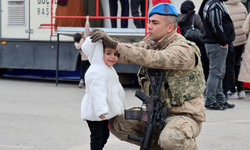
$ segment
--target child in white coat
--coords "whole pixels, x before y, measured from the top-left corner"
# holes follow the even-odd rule
[[[115,70],[112,66],[118,61],[118,51],[107,47],[103,48],[102,40],[95,43],[92,43],[90,38],[88,36],[82,46],[82,51],[86,54],[91,65],[90,66],[85,75],[86,94],[84,96],[82,100],[81,107],[81,116],[82,120],[86,120],[88,124],[91,134],[90,136],[91,140],[91,150],[102,150],[107,141],[109,134],[109,130],[108,126],[109,120],[114,117],[123,113],[125,108],[125,93],[119,81],[118,76]]]

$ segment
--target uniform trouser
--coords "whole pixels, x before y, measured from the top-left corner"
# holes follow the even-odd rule
[[[236,50],[235,59],[235,64],[234,68],[235,72],[235,84],[233,84],[230,88],[230,90],[233,94],[236,91],[235,86],[237,87],[237,91],[240,92],[242,90],[244,90],[243,84],[245,83],[238,81],[238,77],[240,69],[241,63],[241,57],[244,50],[245,45],[241,45],[239,46],[234,47],[235,52]]]
[[[144,17],[145,15],[145,0],[131,0],[131,8],[132,16],[134,17]],[[145,28],[145,19],[133,19],[133,21],[136,27],[139,28]],[[141,16],[139,15],[139,11],[138,10],[140,6]]]
[[[81,65],[80,74],[80,79],[84,79],[85,74],[90,65],[89,61],[87,60],[85,61],[81,61]]]
[[[206,92],[206,96],[205,105],[209,105],[214,103],[216,102],[222,104],[226,103],[225,102],[225,94],[224,96],[222,85],[225,72],[226,63],[226,59],[228,51],[228,48],[221,48],[221,45],[219,44],[207,44],[206,42],[205,46],[208,58],[210,63],[209,66],[209,73],[207,81]]]
[[[129,16],[129,4],[128,0],[120,0],[121,6],[121,16]],[[117,1],[119,0],[109,0],[110,14],[110,16],[117,16],[118,6]],[[127,28],[128,26],[128,19],[121,19],[121,28]],[[111,19],[111,24],[112,28],[117,28],[117,19]]]
[[[154,132],[152,138],[150,149],[153,150],[196,150],[198,149],[197,144],[195,139],[199,134],[201,132],[202,124],[201,122],[197,122],[189,117],[182,115],[178,115],[176,116],[170,116],[166,119],[166,123],[164,128],[162,131],[156,128],[155,127]],[[146,123],[141,121],[135,120],[127,120],[124,118],[124,114],[120,116],[117,116],[114,118],[110,120],[110,129],[111,133],[121,140],[124,141],[140,146],[140,143],[135,141],[129,140],[128,139],[128,135],[133,135],[141,137],[143,137],[144,128]]]
[[[90,144],[91,150],[102,150],[107,141],[107,140],[109,136],[109,130],[108,126],[109,122],[108,120],[104,120],[102,121],[87,121],[91,134],[90,137],[91,141]]]

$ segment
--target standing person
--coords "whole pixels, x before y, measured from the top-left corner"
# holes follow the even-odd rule
[[[194,11],[195,6],[193,2],[191,1],[184,1],[181,5],[180,12],[181,10],[181,14],[178,17],[178,24],[180,27],[181,34],[184,36],[185,34],[185,30],[186,28],[191,26],[193,17],[194,17],[194,27],[199,29],[202,33],[203,31],[203,23],[199,15],[195,14],[195,9]],[[196,43],[196,44],[199,48],[201,52],[201,59],[204,73],[205,77],[205,79],[206,81],[208,77],[209,65],[208,59],[206,53],[205,48],[203,43]]]
[[[145,8],[146,4],[145,0],[131,0],[131,8],[132,16],[135,17],[145,17]],[[145,28],[145,19],[133,19],[133,21],[136,27],[139,28]],[[138,10],[139,10],[139,6],[140,8],[141,16],[140,14]]]
[[[89,16],[86,17],[85,29],[84,36],[82,30],[80,33],[76,33],[74,36],[74,42],[75,42],[74,44],[76,48],[76,49],[80,50],[81,60],[80,77],[79,88],[83,88],[84,84],[84,77],[87,70],[90,65],[90,64],[87,57],[83,52],[81,49],[82,44],[83,44],[85,39],[89,36],[90,29]]]
[[[128,17],[129,15],[129,4],[128,0],[120,0],[121,6],[121,16],[123,16]],[[118,6],[117,2],[119,1],[117,0],[109,0],[110,14],[110,16],[117,16]],[[121,28],[127,28],[128,26],[128,19],[121,19]],[[111,24],[112,28],[117,28],[117,19],[111,19]]]
[[[210,62],[209,67],[209,73],[207,81],[205,107],[209,109],[223,110],[227,108],[227,107],[232,108],[236,105],[230,104],[225,100],[225,95],[224,95],[222,86],[223,80],[225,74],[226,60],[228,49],[231,48],[232,42],[235,38],[234,26],[228,11],[226,7],[223,2],[224,0],[208,0],[204,6],[203,13],[203,28],[204,26],[203,35],[203,41],[205,44],[205,48]]]
[[[151,93],[149,80],[145,70],[147,67],[165,70],[163,81],[159,97],[165,104],[163,107],[168,107],[167,117],[164,129],[162,130],[155,129],[153,135],[150,149],[184,149],[197,150],[198,148],[195,138],[201,133],[202,123],[206,120],[205,115],[204,99],[203,95],[205,83],[200,57],[200,53],[198,47],[192,42],[187,41],[182,35],[176,32],[177,20],[178,13],[174,5],[167,3],[161,3],[152,8],[148,15],[149,19],[148,29],[148,33],[144,40],[138,43],[129,44],[119,43],[113,40],[103,31],[99,29],[92,31],[91,36],[94,42],[102,38],[104,45],[105,45],[119,51],[120,56],[118,62],[121,63],[133,63],[141,65],[140,71],[138,73],[138,77],[143,93],[149,96]],[[125,120],[124,114],[110,120],[110,128],[112,133],[121,140],[138,145],[141,143],[127,139],[128,134],[135,135],[143,135],[145,124],[145,122],[136,120]],[[170,83],[169,79],[174,77],[182,83],[174,82],[175,84]],[[187,78],[183,77],[189,75],[193,77]],[[182,88],[183,84],[186,88]]]
[[[83,44],[82,47],[83,52],[87,55],[89,60],[91,64],[85,76],[86,89],[86,93],[82,99],[81,108],[81,119],[85,121],[86,120],[91,133],[90,137],[91,141],[90,146],[92,150],[102,150],[107,141],[109,134],[109,127],[108,129],[109,119],[114,117],[123,113],[125,108],[125,93],[119,81],[118,75],[115,70],[112,66],[118,61],[118,51],[106,46],[105,45],[105,49],[101,41],[95,42],[97,43],[92,43],[91,39],[88,37]]]
[[[191,24],[192,22],[192,18],[194,15],[194,27],[199,29],[202,33],[203,29],[203,24],[201,20],[199,15],[195,14],[195,9],[194,11],[195,6],[193,2],[191,1],[184,1],[181,5],[180,9],[181,13],[178,17],[178,24],[180,27],[181,34],[184,36],[185,34],[185,30],[187,26],[188,28]]]
[[[249,82],[250,84],[250,39],[248,35],[248,37],[247,42],[245,46],[245,49],[243,55],[240,71],[238,78],[238,81],[245,82]],[[244,32],[244,33],[249,35],[250,32],[250,15],[249,13],[243,25],[242,29]]]
[[[67,0],[66,5],[60,5],[60,3],[57,3],[56,12],[56,16],[84,16],[84,13],[82,0]],[[61,26],[64,27],[84,27],[85,21],[85,19],[71,18],[56,18],[55,21],[55,30],[57,30],[57,27]]]
[[[97,16],[96,11],[96,0],[82,0],[84,12],[84,15],[93,16]],[[90,21],[91,27],[104,27],[104,23],[103,19],[91,19]],[[102,2],[103,1],[99,0],[99,7],[98,5],[99,11],[98,9],[99,14],[97,15],[102,16],[103,16],[104,13],[103,12]]]
[[[228,0],[225,4],[228,9],[234,25],[236,37],[233,43],[233,51],[229,51],[228,53],[227,60],[227,67],[229,71],[228,76],[228,80],[224,82],[228,82],[229,89],[231,94],[227,96],[230,100],[231,99],[245,98],[245,93],[243,85],[243,82],[238,81],[238,77],[241,63],[241,58],[246,42],[246,35],[243,31],[242,28],[243,24],[247,17],[248,13],[246,8],[241,2],[241,0]],[[227,94],[228,90],[223,92]],[[235,86],[236,88],[237,86],[237,92],[236,90]],[[226,90],[228,89],[227,87]]]

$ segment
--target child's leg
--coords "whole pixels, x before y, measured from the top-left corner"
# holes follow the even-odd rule
[[[90,146],[91,148],[91,150],[102,150],[107,141],[108,137],[109,137],[108,122],[109,121],[106,120],[102,121],[87,121],[91,134],[90,136],[91,140]]]
[[[104,122],[103,127],[103,138],[104,136],[103,141],[103,148],[105,144],[106,144],[109,137],[110,132],[108,127],[109,121],[107,120],[102,121]]]
[[[85,61],[83,61],[83,67],[84,65],[83,70],[83,76],[84,78],[85,74],[87,71],[90,65],[89,61],[87,60]]]
[[[108,129],[109,121],[107,120],[102,121],[104,122],[103,129],[103,138],[104,136],[103,141],[102,145],[103,143],[103,148],[104,146],[107,142],[109,137],[109,127]]]
[[[85,62],[83,61],[81,61],[80,75],[80,79],[83,80],[84,79],[85,69]]]

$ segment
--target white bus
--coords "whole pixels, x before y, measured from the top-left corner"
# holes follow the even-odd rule
[[[53,34],[51,35],[50,27],[51,19],[51,0],[0,0],[0,18],[1,22],[0,27],[0,75],[2,75],[9,69],[21,69],[44,70],[53,70],[74,71],[80,68],[80,56],[79,51],[75,49],[72,36],[77,32],[84,31],[84,27],[58,27],[57,31],[53,30]],[[120,22],[117,18],[117,24],[118,28],[111,28],[110,19],[104,19],[104,25],[102,28],[111,35],[117,36],[122,40],[129,42],[139,41],[143,39],[145,35],[145,29],[136,29],[132,19],[129,19],[128,28],[120,28]],[[119,74],[126,74],[126,78],[130,74],[136,74],[139,68],[139,65],[135,65],[115,64],[115,68]],[[103,9],[104,16],[110,16],[108,0],[99,0]],[[180,11],[180,5],[186,0],[172,0],[178,11]],[[195,6],[196,14],[198,11],[202,0],[193,0]],[[53,14],[55,15],[57,4],[57,0],[53,0]],[[120,16],[120,4],[118,0],[118,16]],[[149,11],[152,7],[152,1],[149,0]],[[241,1],[248,7],[248,0]],[[58,48],[58,44],[57,41],[59,41],[59,53],[57,52]],[[129,10],[129,16],[132,16]],[[55,20],[56,19],[52,19],[54,24]],[[58,35],[60,35],[58,40]],[[94,5],[93,9],[95,9]]]

